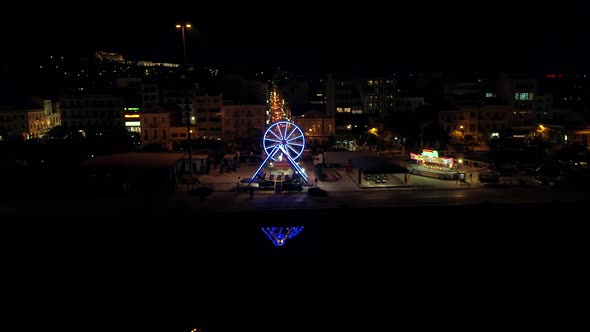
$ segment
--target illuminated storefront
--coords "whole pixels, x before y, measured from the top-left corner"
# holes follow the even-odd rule
[[[448,172],[454,172],[454,158],[442,157],[438,156],[438,151],[434,150],[424,149],[421,154],[410,153],[410,158],[417,161],[417,166],[423,168],[437,171]]]
[[[124,113],[126,131],[130,132],[141,133],[139,108],[135,107],[126,107],[125,109],[124,107],[125,115]]]

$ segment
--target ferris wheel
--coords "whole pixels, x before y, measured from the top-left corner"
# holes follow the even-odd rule
[[[304,151],[305,145],[305,138],[301,129],[293,123],[286,121],[280,121],[272,124],[266,131],[263,138],[263,146],[266,153],[273,161],[288,159],[293,161],[298,159]]]

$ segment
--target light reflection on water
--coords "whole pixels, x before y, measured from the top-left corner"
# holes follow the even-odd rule
[[[298,226],[284,227],[286,226],[280,227],[273,226],[269,227],[262,227],[263,231],[276,247],[282,246],[286,244],[287,240],[293,238],[303,230],[304,226]]]

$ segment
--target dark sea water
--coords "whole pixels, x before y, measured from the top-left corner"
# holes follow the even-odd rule
[[[136,220],[100,219],[92,217],[38,220],[3,217],[0,235],[1,286],[4,331],[152,331],[189,331],[194,328],[215,331],[257,330],[264,331],[310,330],[314,331],[424,329],[440,328],[497,329],[563,327],[581,320],[587,307],[585,299],[589,277],[589,227],[582,204],[528,205],[485,205],[350,210],[261,211],[245,213],[210,213],[194,216],[172,215],[168,218],[139,215]],[[276,247],[262,228],[304,226],[300,233]]]

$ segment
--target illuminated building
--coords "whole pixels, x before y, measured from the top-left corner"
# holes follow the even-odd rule
[[[60,101],[62,106],[62,122],[64,127],[78,129],[103,128],[120,128],[124,127],[124,106],[123,97],[115,94],[92,94],[78,93],[63,96]]]
[[[438,115],[438,120],[440,125],[446,132],[450,133],[456,130],[460,131],[465,135],[471,135],[475,140],[479,140],[480,136],[488,137],[493,133],[503,131],[511,127],[512,123],[512,109],[509,105],[486,105],[458,106],[453,109],[441,110]]]
[[[194,119],[191,115],[191,124],[195,129],[195,138],[202,138],[219,139],[223,136],[222,125],[223,125],[222,118],[222,114],[221,110],[223,103],[222,94],[214,95],[206,95],[197,95],[193,96],[193,102],[192,106]]]
[[[188,132],[186,126],[179,126],[174,124],[171,114],[172,112],[161,107],[154,107],[149,110],[141,112],[137,121],[139,121],[139,129],[141,133],[141,142],[142,146],[157,145],[164,149],[171,150],[175,150],[180,145],[186,142],[190,131],[191,137],[195,139],[195,128],[191,126]],[[126,116],[135,116],[135,114],[128,114]],[[195,157],[192,162],[196,162]],[[136,119],[127,119],[134,121]]]
[[[472,76],[464,77],[460,75],[450,79],[445,84],[445,97],[451,101],[452,107],[439,113],[439,121],[442,127],[449,133],[459,129],[465,136],[469,135],[476,141],[489,137],[492,133],[510,129],[525,131],[529,131],[535,127],[535,123],[538,116],[537,107],[538,94],[537,89],[537,79],[528,75],[510,74],[502,73],[496,76],[486,77]]]
[[[333,135],[343,138],[351,139],[354,136],[358,137],[364,130],[368,113],[364,112],[363,99],[362,81],[352,77],[343,75],[334,75],[330,74],[327,78],[326,85],[326,100],[325,113],[329,122],[333,122],[330,118],[334,118],[334,122],[329,124],[333,128],[325,128],[326,122],[320,128],[318,123],[314,123],[308,128],[305,124],[306,134],[310,139],[317,143],[329,143],[329,137],[322,137],[322,131],[333,131]],[[306,113],[305,118],[310,117]]]
[[[11,137],[16,137],[20,136],[24,139],[42,138],[47,131],[52,128],[61,125],[61,119],[59,103],[52,102],[51,100],[43,100],[43,108],[25,109],[14,107],[5,107],[0,110],[0,140],[5,140]]]
[[[125,61],[123,55],[118,53],[101,51],[97,51],[95,54],[95,57],[100,60],[107,61],[111,61],[120,63],[124,63]]]
[[[536,120],[537,115],[536,102],[535,98],[537,93],[537,80],[525,77],[510,77],[509,84],[511,89],[513,105],[512,124],[514,126],[524,126],[529,125]]]
[[[266,105],[224,105],[221,109],[222,122],[223,126],[223,139],[229,141],[235,140],[241,138],[248,138],[262,135],[265,129],[265,119]]]
[[[590,126],[586,126],[585,128],[576,129],[572,129],[568,131],[568,132],[565,136],[565,141],[569,143],[576,143],[584,145],[588,148],[589,146],[590,148]]]
[[[309,141],[316,141],[319,143],[327,143],[331,136],[335,135],[335,118],[325,116],[322,112],[316,111],[310,111],[301,116],[296,116],[293,118],[293,122],[300,127]]]
[[[125,127],[128,132],[132,132],[141,133],[141,128],[140,119],[141,115],[139,111],[141,109],[138,107],[125,107],[124,110]]]
[[[362,114],[363,112],[362,96],[360,85],[357,80],[347,77],[335,77],[331,74],[329,74],[325,85],[325,114],[330,117],[338,116],[336,117],[346,116],[353,114]],[[320,95],[323,93],[319,92],[315,95]]]
[[[173,63],[165,63],[149,61],[137,61],[137,66],[142,67],[156,67],[175,68],[179,68],[180,66],[179,64]]]
[[[396,94],[395,92],[396,82],[394,77],[382,77],[366,80],[365,93],[364,97],[365,101],[365,108],[366,112],[375,116],[383,116],[390,115],[393,113],[395,106],[395,98]]]
[[[148,145],[157,144],[166,149],[170,149],[170,135],[170,112],[143,112],[140,117],[141,137],[141,142],[143,146]]]

